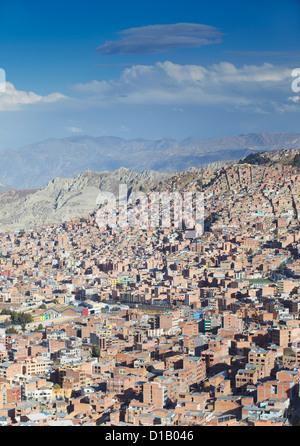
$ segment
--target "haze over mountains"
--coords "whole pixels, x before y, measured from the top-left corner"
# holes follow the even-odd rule
[[[300,149],[300,133],[274,133],[263,132],[238,135],[230,135],[205,141],[198,138],[190,137],[181,141],[170,138],[164,138],[157,140],[135,139],[128,140],[116,137],[105,137],[75,136],[59,139],[50,139],[25,146],[18,149],[0,150],[0,172],[1,192],[6,189],[32,189],[45,187],[48,182],[58,177],[73,177],[89,169],[96,172],[113,171],[123,167],[128,168],[140,173],[146,170],[152,170],[169,173],[177,172],[193,167],[198,167],[204,164],[220,161],[227,161],[239,159],[254,151],[270,151],[284,149]]]
[[[100,191],[111,191],[117,198],[119,191],[119,184],[127,184],[128,194],[133,190],[152,190],[161,182],[167,182],[171,174],[180,171],[193,172],[207,167],[218,168],[231,161],[240,159],[252,152],[274,151],[284,149],[300,149],[300,133],[254,133],[237,136],[231,136],[205,141],[191,137],[179,142],[169,138],[153,141],[141,139],[129,140],[113,137],[98,137],[80,136],[61,139],[51,139],[15,150],[0,151],[1,160],[0,167],[0,231],[27,229],[42,225],[66,221],[76,216],[80,217],[97,209],[96,198]]]

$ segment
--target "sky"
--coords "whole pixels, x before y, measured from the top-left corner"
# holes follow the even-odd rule
[[[17,148],[37,141],[81,135],[102,136],[118,136],[126,139],[143,138],[147,139],[174,138],[180,140],[193,136],[204,140],[227,135],[266,131],[299,132],[300,91],[300,0],[183,0],[153,0],[149,2],[130,0],[93,1],[65,0],[0,0],[0,149]]]

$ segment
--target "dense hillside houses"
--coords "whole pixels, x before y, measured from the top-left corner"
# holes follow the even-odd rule
[[[300,336],[300,264],[299,201],[300,173],[297,164],[292,162],[298,150],[267,152],[266,163],[250,159],[202,171],[185,172],[172,176],[154,189],[158,192],[203,191],[205,208],[204,234],[193,238],[184,228],[158,226],[145,228],[137,226],[99,228],[95,212],[54,224],[0,234],[0,425],[35,426],[79,425],[130,426],[285,426],[299,424]]]

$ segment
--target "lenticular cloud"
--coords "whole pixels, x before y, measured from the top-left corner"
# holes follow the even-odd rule
[[[178,24],[156,25],[152,25],[124,30],[119,32],[120,38],[114,41],[108,41],[98,47],[96,51],[102,54],[130,54],[153,53],[161,52],[183,48],[196,48],[205,45],[220,43],[222,34],[217,28],[208,25],[188,23],[176,23]]]

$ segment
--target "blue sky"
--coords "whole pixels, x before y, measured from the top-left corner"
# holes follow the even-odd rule
[[[238,134],[259,131],[299,131],[300,96],[292,90],[292,70],[300,66],[300,0],[267,0],[163,1],[112,1],[0,0],[0,66],[6,73],[6,92],[0,92],[0,149],[13,148],[44,139],[84,134],[95,136],[109,135],[123,137],[127,139],[172,137],[178,139],[194,136],[205,139],[231,134]]]

